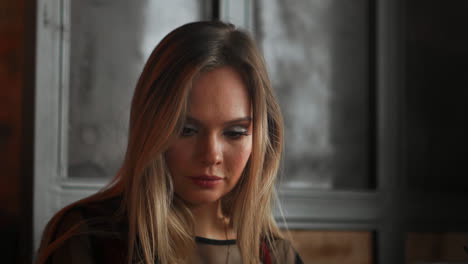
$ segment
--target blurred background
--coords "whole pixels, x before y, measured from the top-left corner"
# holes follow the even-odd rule
[[[466,103],[468,99],[468,2],[461,0],[444,1],[436,0],[294,0],[140,0],[0,0],[0,247],[3,263],[31,263],[44,226],[53,213],[69,203],[93,193],[106,184],[116,174],[125,150],[130,102],[133,90],[144,63],[155,45],[171,30],[187,22],[218,19],[230,22],[251,33],[265,57],[270,77],[284,113],[286,142],[278,190],[286,223],[282,219],[278,208],[275,213],[282,227],[289,227],[294,245],[306,263],[374,263],[383,264],[406,263],[468,263],[468,122]]]

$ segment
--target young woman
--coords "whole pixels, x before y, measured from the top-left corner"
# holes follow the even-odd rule
[[[283,238],[272,216],[272,197],[283,144],[283,124],[279,107],[273,94],[262,57],[249,36],[230,25],[220,22],[195,22],[179,27],[167,35],[154,50],[147,62],[137,84],[132,101],[128,145],[123,165],[110,185],[98,193],[64,208],[51,219],[44,232],[37,263],[278,263],[303,263],[288,241]]]

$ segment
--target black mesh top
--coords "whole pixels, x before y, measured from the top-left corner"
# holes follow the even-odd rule
[[[197,246],[196,255],[193,259],[193,263],[199,264],[204,263],[214,264],[215,263],[234,263],[232,264],[242,263],[240,253],[235,240],[216,240],[199,237],[195,238]],[[299,264],[303,263],[299,256],[290,244],[290,243],[285,240],[277,240],[275,241],[278,252],[277,256],[269,252],[269,261],[263,260],[263,263],[270,263]]]

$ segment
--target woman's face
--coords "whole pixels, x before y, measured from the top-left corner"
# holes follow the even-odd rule
[[[171,145],[166,153],[166,161],[173,180],[175,193],[190,205],[198,205],[217,201],[231,190],[239,180],[251,153],[252,143],[251,105],[246,88],[239,74],[232,67],[221,67],[202,74],[199,78],[195,80],[189,97],[187,119],[182,132],[178,139]]]

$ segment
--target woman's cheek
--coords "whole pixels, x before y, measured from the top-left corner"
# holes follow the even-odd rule
[[[186,144],[188,143],[181,141],[183,142],[177,142],[170,147],[166,153],[166,161],[168,165],[170,171],[173,177],[175,176],[179,176],[181,168],[183,168],[184,167],[180,165],[182,164],[189,164],[190,148],[190,144]]]
[[[243,146],[235,150],[232,158],[233,162],[233,170],[237,179],[241,175],[250,156],[251,152],[251,144],[248,143],[250,142],[246,142]]]

